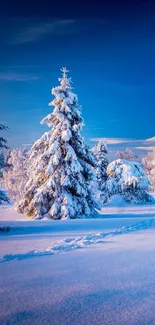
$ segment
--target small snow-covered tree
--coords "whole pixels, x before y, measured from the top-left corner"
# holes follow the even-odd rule
[[[150,187],[153,192],[155,192],[155,148],[154,150],[148,153],[147,156],[142,159],[142,162],[147,175],[150,181],[151,187]]]
[[[126,202],[133,203],[138,203],[151,202],[153,198],[148,194],[150,184],[148,179],[143,169],[141,164],[138,162],[134,162],[126,160],[120,159],[117,160],[110,163],[107,169],[108,179],[106,183],[107,198],[110,198],[112,195],[117,194],[121,194],[121,195]]]
[[[118,151],[116,154],[116,158],[119,159],[123,159],[131,161],[137,161],[139,160],[138,156],[134,154],[134,153],[131,149],[127,148],[126,147],[125,151]]]
[[[7,145],[7,141],[2,137],[0,137],[0,182],[1,180],[0,189],[0,203],[1,205],[3,201],[6,202],[8,202],[9,201],[7,196],[5,192],[2,188],[2,184],[3,174],[2,169],[7,166],[6,161],[5,163],[4,153],[4,149],[8,149]],[[0,124],[0,131],[5,130],[8,128],[2,124]]]
[[[97,160],[96,174],[99,187],[99,188],[102,193],[105,189],[105,182],[107,178],[107,174],[106,172],[108,164],[108,152],[107,147],[104,141],[102,140],[100,140],[96,146],[94,146],[92,150]]]
[[[60,85],[52,89],[52,94],[56,97],[49,105],[54,107],[53,111],[41,121],[41,124],[46,124],[52,129],[45,133],[33,146],[30,153],[30,168],[29,172],[30,178],[26,186],[27,191],[18,206],[18,211],[32,218],[42,218],[46,215],[51,218],[55,219],[68,218],[76,218],[85,215],[93,215],[98,205],[93,188],[91,185],[94,178],[95,180],[95,173],[92,168],[96,166],[96,161],[88,146],[86,146],[80,133],[83,125],[83,120],[81,116],[81,108],[78,103],[78,97],[72,92],[71,81],[67,76],[67,71],[64,67],[62,70],[63,76],[59,79]]]
[[[28,162],[28,152],[24,149],[15,149],[11,151],[10,152],[7,160],[8,166],[3,169],[3,177],[4,185],[8,193],[10,199],[16,202],[17,202],[22,198],[24,191],[25,186],[28,180],[27,170],[28,166],[27,164]]]

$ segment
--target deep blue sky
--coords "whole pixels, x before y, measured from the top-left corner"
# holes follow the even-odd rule
[[[103,137],[114,138],[123,138],[146,139],[155,135],[155,1],[131,1],[110,1],[72,1],[72,5],[67,1],[28,1],[6,0],[1,4],[0,13],[0,33],[1,51],[0,74],[0,96],[1,100],[0,119],[8,125],[11,130],[6,135],[11,146],[21,146],[26,143],[31,144],[45,131],[46,127],[40,126],[40,121],[50,110],[48,103],[51,99],[50,89],[58,84],[57,79],[60,75],[60,68],[65,65],[69,69],[79,101],[83,108],[83,115],[86,125],[83,132],[86,139]]]

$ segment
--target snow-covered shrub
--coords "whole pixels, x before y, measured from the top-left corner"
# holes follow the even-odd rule
[[[28,168],[28,156],[29,156],[28,152],[24,149],[15,149],[11,151],[10,152],[7,160],[8,166],[9,167],[4,168],[3,171],[3,177],[4,185],[8,193],[10,199],[16,202],[18,202],[22,197],[24,193],[25,186],[28,180],[27,170]]]
[[[41,124],[47,124],[51,129],[42,136],[32,147],[29,161],[30,165],[29,172],[30,177],[26,187],[26,192],[18,207],[18,211],[32,218],[42,218],[45,216],[55,219],[68,218],[77,218],[83,215],[92,215],[98,207],[95,190],[92,185],[93,179],[95,185],[95,173],[93,170],[96,164],[96,160],[88,146],[86,146],[81,135],[81,131],[83,124],[83,120],[81,116],[81,108],[78,103],[77,95],[72,92],[71,81],[66,74],[67,70],[63,67],[63,77],[59,79],[60,85],[52,89],[52,94],[56,97],[49,105],[54,107],[53,111],[41,121]]]
[[[151,185],[151,189],[154,193],[155,191],[155,148],[153,151],[148,153],[147,156],[142,159],[142,162],[147,175],[150,181]]]
[[[0,137],[0,204],[2,204],[2,202],[8,202],[9,200],[4,190],[3,189],[3,174],[2,169],[7,166],[6,162],[5,162],[3,150],[6,149],[8,149],[7,145],[7,141],[2,137]],[[2,124],[0,124],[0,131],[5,130],[8,128]]]
[[[108,165],[107,171],[108,179],[106,183],[106,186],[107,200],[113,195],[117,194],[121,194],[124,199],[127,202],[138,203],[148,202],[152,201],[152,197],[148,194],[150,184],[148,179],[140,163],[121,159],[119,159],[112,162]]]

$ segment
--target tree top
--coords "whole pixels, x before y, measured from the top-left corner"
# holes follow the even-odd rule
[[[63,78],[67,78],[67,72],[69,72],[69,69],[68,71],[66,67],[63,67],[59,70],[61,70],[63,77]]]

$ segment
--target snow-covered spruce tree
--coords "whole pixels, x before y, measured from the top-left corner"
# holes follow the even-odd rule
[[[134,162],[126,160],[121,159],[117,159],[119,160],[114,161],[109,164],[107,169],[108,179],[106,183],[106,191],[109,198],[113,195],[118,194],[120,194],[126,202],[131,203],[141,203],[150,202],[153,200],[152,196],[148,194],[150,184],[148,179],[143,169],[141,164],[138,162]]]
[[[66,75],[67,71],[66,68],[62,68],[63,77],[59,79],[60,85],[52,90],[52,94],[56,97],[49,105],[54,107],[53,111],[40,122],[48,125],[52,129],[45,133],[33,146],[30,153],[30,168],[29,173],[31,176],[26,186],[27,191],[18,206],[18,211],[32,218],[43,218],[45,215],[53,219],[70,218],[76,218],[85,215],[93,215],[98,207],[98,202],[95,196],[91,183],[95,177],[95,173],[92,168],[96,166],[96,161],[88,146],[86,146],[80,132],[83,125],[83,120],[81,116],[81,108],[78,103],[78,97],[72,92],[71,81]]]
[[[4,185],[7,191],[9,198],[15,202],[15,203],[19,201],[22,197],[24,190],[26,184],[28,180],[27,170],[28,166],[27,167],[29,153],[24,149],[15,149],[11,151],[10,152],[7,160],[8,166],[3,169],[3,179]]]
[[[151,186],[150,187],[151,191],[155,192],[155,148],[154,150],[148,153],[147,156],[142,159],[142,162],[147,175],[150,181]]]
[[[96,146],[94,146],[92,150],[97,160],[97,164],[96,171],[97,180],[99,187],[100,191],[103,192],[104,192],[105,188],[105,182],[107,179],[107,174],[106,172],[108,164],[108,152],[107,147],[104,141],[102,140],[100,140]]]
[[[4,152],[3,154],[4,149],[8,149],[7,144],[6,145],[7,141],[2,137],[0,137],[0,204],[2,204],[2,202],[9,202],[9,200],[5,192],[2,188],[2,182],[3,174],[2,169],[7,166],[7,165],[4,158]],[[2,124],[0,124],[0,130],[3,131],[1,130],[5,130],[8,128]]]
[[[139,160],[138,156],[134,154],[134,153],[131,149],[127,148],[126,147],[125,151],[118,151],[116,154],[116,158],[119,159],[123,159],[131,161],[137,161]]]

